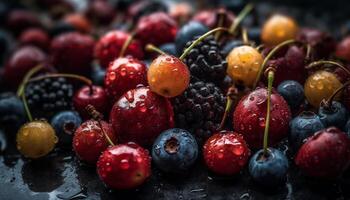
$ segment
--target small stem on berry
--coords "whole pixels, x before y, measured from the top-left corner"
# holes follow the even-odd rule
[[[265,46],[264,44],[260,44],[260,45],[256,47],[256,50],[260,52]]]
[[[306,45],[306,53],[305,60],[306,62],[310,61],[311,57],[312,47],[309,43],[307,44]]]
[[[316,61],[311,63],[305,67],[307,69],[311,69],[320,65],[327,64],[328,64],[339,67],[340,68],[345,71],[349,76],[350,74],[350,70],[348,69],[344,66],[337,62],[333,61],[323,60],[319,60],[321,61]]]
[[[30,121],[34,121],[33,120],[29,107],[27,103],[26,97],[24,91],[21,95],[23,106],[24,104],[25,111],[29,121],[32,122]]]
[[[124,43],[120,52],[119,57],[123,57],[128,47],[131,43],[134,37],[135,33],[131,33],[127,39]]]
[[[248,45],[249,44],[249,40],[247,30],[246,28],[242,28],[242,32],[241,30],[242,34],[241,32],[242,36],[242,40],[245,45]]]
[[[345,82],[341,87],[340,87],[335,91],[334,92],[324,103],[324,105],[328,108],[330,108],[331,107],[334,100],[337,95],[347,87],[350,85],[350,81]]]
[[[234,20],[232,24],[229,29],[229,33],[233,35],[236,30],[238,26],[254,7],[254,5],[252,4],[247,4],[239,14]]]
[[[224,9],[220,9],[217,13],[218,23],[217,27],[223,27],[224,25],[224,24],[226,17],[225,11]],[[218,41],[220,37],[221,33],[222,32],[216,32],[215,36],[215,40]]]
[[[218,31],[228,31],[228,29],[223,27],[218,27],[216,28],[211,30],[207,32],[201,36],[193,42],[192,43],[189,47],[185,49],[181,56],[180,55],[179,59],[182,60],[188,55],[191,50],[203,40],[212,34]]]
[[[28,71],[22,81],[19,87],[18,86],[17,95],[19,97],[21,97],[23,92],[24,92],[25,86],[27,82],[34,74],[38,72],[44,68],[44,66],[40,64],[40,65],[37,66]]]
[[[224,127],[227,117],[228,114],[230,113],[233,102],[234,94],[236,94],[238,92],[236,87],[232,86],[228,89],[228,91],[226,96],[227,100],[226,105],[223,117],[220,124],[219,129],[218,127],[217,131],[221,131]]]
[[[268,73],[268,84],[267,93],[268,91],[267,98],[267,106],[265,124],[264,134],[263,145],[263,149],[264,155],[267,155],[268,153],[268,138],[270,121],[271,103],[272,83],[273,85],[274,77],[274,72],[273,70],[269,70]]]
[[[151,52],[155,52],[161,55],[167,55],[167,53],[166,53],[157,47],[152,44],[147,44],[145,49],[147,50],[145,51]]]

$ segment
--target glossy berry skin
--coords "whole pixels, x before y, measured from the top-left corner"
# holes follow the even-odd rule
[[[16,140],[17,144],[17,148],[24,157],[35,159],[42,157],[46,155],[54,149],[55,145],[58,141],[57,137],[54,130],[50,124],[45,121],[33,121],[23,125],[19,130],[17,134]]]
[[[193,21],[197,21],[212,29],[216,27],[219,20],[218,15],[219,8],[215,10],[203,10],[196,13],[192,18]],[[233,13],[229,11],[225,10],[223,11],[225,17],[224,18],[223,26],[225,27],[229,27],[232,23],[235,17]]]
[[[173,113],[173,109],[169,100],[154,93],[147,87],[139,87],[129,91],[122,96],[114,105],[110,114],[110,121],[113,126],[114,130],[116,130],[121,143],[132,141],[143,146],[147,146],[151,145],[159,134],[163,131],[173,127],[174,126]]]
[[[242,135],[247,142],[251,148],[261,148],[263,143],[263,138],[265,126],[265,122],[267,103],[267,90],[264,88],[260,88],[253,91],[241,99],[236,108],[233,115],[233,122],[234,130]],[[269,144],[274,145],[287,135],[288,131],[288,124],[291,118],[291,114],[288,105],[284,99],[277,93],[274,90],[271,95],[271,112],[270,117],[271,117],[269,133]]]
[[[161,133],[155,141],[153,145],[152,152],[152,159],[156,166],[163,171],[167,173],[178,174],[184,173],[191,168],[197,159],[198,155],[198,145],[195,138],[188,131],[177,128],[173,128],[165,131]]]
[[[336,90],[342,86],[341,82],[338,79],[335,74],[332,73],[327,71],[321,70],[319,70],[314,73],[308,77],[304,85],[304,88],[305,96],[309,103],[313,106],[317,108],[319,107],[322,100],[327,100]]]
[[[313,136],[309,138],[302,146],[299,151],[295,159],[295,162],[298,168],[299,168],[307,175],[313,177],[324,179],[332,179],[336,178],[342,174],[349,166],[350,154],[350,141],[346,134],[338,129],[334,127],[329,127],[331,128],[324,129],[318,132]]]
[[[3,128],[17,129],[25,122],[26,118],[25,110],[22,101],[13,93],[1,93],[0,96],[0,127]]]
[[[78,113],[73,111],[63,111],[58,113],[52,118],[50,123],[54,129],[59,139],[59,141],[58,145],[67,148],[67,147],[71,148],[72,146],[73,135],[82,122],[82,120]]]
[[[90,119],[91,117],[86,110],[87,105],[92,105],[99,112],[107,115],[110,107],[109,106],[109,101],[106,93],[103,87],[99,86],[92,86],[92,94],[89,86],[84,86],[75,93],[73,97],[73,106],[77,112],[81,115],[83,119]]]
[[[177,54],[176,49],[175,43],[167,43],[162,45],[159,48],[159,49],[168,54],[176,56],[180,54]]]
[[[350,36],[343,38],[343,40],[338,44],[336,48],[335,55],[339,58],[343,59],[347,61],[350,61]]]
[[[225,44],[222,48],[221,52],[225,58],[226,57],[228,56],[228,55],[234,48],[239,47],[244,45],[244,42],[241,40],[234,39],[232,40],[231,40],[225,43]]]
[[[20,44],[23,45],[32,45],[38,47],[43,50],[47,50],[49,46],[50,42],[50,39],[47,33],[44,31],[40,29],[34,28],[24,31],[20,36],[19,39]]]
[[[111,62],[108,67],[106,71],[105,79],[104,83],[108,98],[114,103],[116,101],[126,92],[137,87],[137,86],[142,85],[147,86],[147,69],[145,64],[139,60],[135,58],[130,57],[124,57],[118,58]]]
[[[262,28],[261,37],[262,42],[266,45],[271,46],[273,46],[290,39],[295,39],[299,29],[297,23],[291,18],[290,17],[278,14],[274,14],[276,15],[271,16],[264,24]]]
[[[81,124],[75,132],[73,139],[73,148],[75,152],[79,159],[89,164],[95,164],[102,152],[106,150],[108,146],[110,146],[99,124],[96,120],[88,120]],[[115,133],[119,133],[114,131],[110,124],[104,121],[101,121],[101,124],[104,131],[115,145],[117,140]]]
[[[155,12],[157,13],[152,13],[152,14],[141,17],[136,25],[135,29],[136,33],[136,38],[140,40],[143,44],[144,45],[148,44],[152,44],[157,46],[174,41],[178,29],[177,24],[169,15],[163,12]]]
[[[173,56],[169,55],[161,55],[154,59],[149,68],[147,73],[147,77],[149,85],[152,91],[162,96],[167,97],[173,97],[177,96],[181,94],[185,91],[189,84],[190,78],[190,73],[186,65],[179,59]]]
[[[226,59],[228,64],[227,70],[227,74],[234,80],[240,84],[242,84],[249,87],[252,86],[256,78],[259,68],[261,65],[263,61],[263,57],[262,56],[255,48],[248,46],[244,45],[246,46],[240,46],[233,49],[228,55]]]
[[[100,178],[109,188],[116,189],[130,189],[135,188],[141,185],[150,177],[151,173],[151,159],[147,150],[141,147],[134,143],[127,143],[114,146],[107,149],[100,157],[97,164],[97,172]]]
[[[130,35],[130,34],[127,33],[122,31],[114,30],[116,31],[111,31],[102,36],[96,44],[94,50],[94,55],[95,57],[98,61],[101,66],[101,67],[106,68],[109,66],[109,63],[118,57],[123,46],[123,45]],[[142,59],[144,56],[143,50],[139,41],[134,39],[129,45],[125,51],[125,55],[129,55],[133,57],[138,59]]]
[[[303,86],[299,83],[295,81],[291,80],[286,80],[279,84],[277,88],[278,93],[285,99],[289,106],[291,110],[295,110],[299,108],[304,101],[305,97],[304,96],[304,90]]]
[[[213,135],[208,139],[204,145],[203,150],[203,154],[205,162],[208,168],[215,173],[221,175],[234,175],[240,172],[245,166],[248,161],[250,155],[250,151],[245,141],[241,135],[235,132],[220,132],[222,133],[217,133]]]
[[[90,3],[87,11],[86,14],[90,20],[99,24],[108,24],[112,22],[115,16],[115,13],[113,8],[107,1],[103,1],[97,0],[98,1],[93,1]]]
[[[298,149],[299,149],[306,139],[311,136],[318,131],[324,129],[325,127],[319,117],[319,116],[312,112],[305,111],[300,114],[291,120],[289,126],[290,126],[289,137],[289,144],[296,153]]]
[[[345,107],[342,103],[336,101],[332,101],[332,103],[330,106],[322,105],[320,107],[318,111],[318,115],[319,115],[321,120],[325,127],[327,127],[334,126],[340,128],[338,129],[343,129],[346,123],[349,116],[349,113]]]
[[[280,151],[276,149],[272,148],[268,148],[268,154],[269,155],[265,156],[263,150],[260,150],[254,154],[250,160],[249,165],[249,172],[254,181],[260,185],[267,188],[275,187],[281,185],[286,182],[289,165],[287,157]]]

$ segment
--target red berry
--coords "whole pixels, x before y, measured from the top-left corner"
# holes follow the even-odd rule
[[[267,90],[264,88],[260,88],[253,91],[241,99],[236,108],[233,115],[233,122],[234,130],[243,135],[244,139],[246,140],[250,147],[255,148],[261,148],[263,144],[263,138],[264,134],[266,113],[267,103]],[[284,98],[274,91],[271,95],[271,112],[270,117],[271,117],[269,133],[269,144],[274,145],[287,135],[289,127],[289,122],[291,118],[291,114],[288,105]]]
[[[122,144],[111,147],[104,151],[100,157],[97,164],[97,171],[101,180],[109,187],[115,189],[131,189],[139,186],[145,182],[147,178],[151,175],[151,159],[147,150],[146,150],[134,143],[129,143],[127,144]]]
[[[61,72],[67,73],[84,74],[88,73],[90,69],[90,65],[92,61],[93,57],[93,53],[94,41],[91,36],[73,32],[69,33],[61,34],[52,40],[51,47],[51,58],[54,66]]]
[[[107,68],[110,62],[117,58],[118,57],[123,46],[125,42],[130,36],[131,35],[127,33],[122,31],[116,31],[118,30],[114,31],[111,31],[102,36],[96,44],[94,51],[95,58],[97,59],[102,67]],[[135,58],[139,59],[143,59],[144,55],[143,50],[138,40],[133,40],[128,46],[125,52],[125,55],[130,55]]]
[[[215,10],[204,10],[199,12],[195,15],[192,18],[193,21],[197,21],[205,25],[210,28],[214,28],[217,26],[219,19],[217,18],[219,9]],[[225,15],[224,23],[223,27],[229,27],[232,23],[235,17],[233,13],[229,11],[224,10],[224,17]]]
[[[177,24],[170,16],[163,12],[155,12],[157,13],[152,13],[152,14],[141,17],[136,26],[136,36],[144,45],[148,44],[152,44],[157,46],[174,41],[178,29]]]
[[[99,112],[103,114],[107,114],[109,108],[109,102],[105,91],[103,87],[97,86],[92,86],[92,94],[89,86],[85,86],[76,92],[73,98],[73,105],[75,109],[80,115],[83,119],[90,119],[91,117],[86,110],[86,108],[89,104],[93,106]]]
[[[250,155],[250,151],[245,141],[241,135],[237,133],[233,132],[220,132],[222,133],[217,133],[211,136],[206,142],[203,148],[203,154],[205,162],[209,169],[218,174],[223,175],[234,175],[241,171],[246,164],[248,160]]]
[[[41,25],[41,23],[38,17],[39,16],[34,13],[29,11],[23,10],[12,10],[8,15],[7,20],[6,18],[7,26],[8,26],[10,30],[14,31],[15,33],[19,33],[28,28],[33,27],[40,27]]]
[[[96,0],[91,2],[88,9],[86,14],[90,19],[91,20],[99,24],[109,24],[114,19],[115,15],[113,8],[107,1]]]
[[[105,86],[107,94],[110,100],[114,102],[120,98],[123,94],[132,89],[134,89],[141,84],[145,86],[147,85],[147,79],[146,75],[147,71],[146,65],[137,59],[130,57],[121,57],[123,58],[118,58],[111,62],[108,67],[106,71],[105,80]]]
[[[98,122],[94,120],[89,120],[80,125],[80,126],[76,131],[74,135],[73,142],[73,146],[74,150],[77,155],[81,160],[90,164],[95,164],[103,151],[110,145],[104,135],[100,126]],[[101,121],[102,126],[104,131],[109,137],[113,143],[116,143],[116,137],[110,124],[106,123],[108,122]]]
[[[350,61],[350,36],[345,37],[338,45],[337,45],[335,54],[336,54],[337,57],[344,59],[347,61]]]
[[[296,164],[303,172],[309,176],[328,179],[336,178],[344,172],[348,167],[350,163],[350,141],[346,134],[338,129],[339,128],[332,127],[316,132],[313,136],[309,137],[299,150],[295,159]]]
[[[44,50],[48,49],[50,41],[48,34],[44,31],[40,29],[36,28],[32,28],[25,31],[20,35],[19,42],[23,45],[32,45],[40,48]]]
[[[122,143],[132,141],[144,146],[148,146],[152,144],[156,137],[163,131],[173,127],[174,126],[173,115],[173,109],[169,100],[154,93],[147,87],[140,87],[129,91],[122,96],[113,106],[110,116],[110,121],[114,128],[119,134],[119,138]]]

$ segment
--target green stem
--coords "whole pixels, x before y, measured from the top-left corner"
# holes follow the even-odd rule
[[[225,12],[223,9],[220,9],[217,14],[217,16],[219,20],[218,19],[218,23],[217,27],[222,27],[224,26],[224,22],[226,17]],[[220,37],[221,33],[222,32],[216,32],[215,36],[215,40],[218,41]]]
[[[134,33],[130,34],[130,35],[124,43],[120,52],[119,57],[123,57],[126,51],[126,50],[132,41],[134,37]]]
[[[247,30],[246,28],[242,28],[242,40],[245,45],[248,45],[249,44],[249,40]]]
[[[33,119],[29,108],[27,102],[26,97],[24,91],[21,95],[22,101],[23,104],[27,115],[28,119],[30,122],[34,120]]]
[[[115,145],[112,141],[108,135],[104,130],[102,125],[101,120],[97,120],[101,129],[102,132],[110,145],[115,146]]]
[[[225,109],[224,114],[219,127],[217,130],[217,131],[221,131],[223,128],[225,124],[227,117],[227,116],[230,112],[233,104],[234,99],[233,101],[234,95],[238,92],[235,86],[234,85],[232,86],[228,89],[228,91],[226,95],[227,100]]]
[[[268,84],[267,93],[268,91],[267,98],[267,105],[266,116],[265,125],[264,134],[263,145],[264,155],[267,155],[268,147],[268,138],[269,130],[270,120],[271,104],[271,100],[272,86],[274,79],[274,71],[270,70],[268,73]]]
[[[316,67],[320,65],[327,64],[333,65],[338,67],[345,71],[349,76],[350,74],[350,70],[348,69],[344,66],[338,63],[339,62],[324,60],[319,60],[321,61],[316,61],[311,63],[304,68],[309,69]]]
[[[347,87],[350,85],[350,81],[345,82],[341,87],[340,87],[335,91],[334,92],[326,101],[325,104],[329,109],[332,105],[332,103],[335,98],[338,94],[338,93],[342,91]]]
[[[236,30],[238,26],[254,7],[253,4],[247,4],[239,14],[234,20],[232,24],[229,29],[229,33],[233,35]]]
[[[152,44],[147,44],[146,47],[146,51],[153,52],[155,52],[162,55],[167,55],[167,53],[166,53]]]
[[[37,66],[28,71],[24,77],[19,87],[18,86],[17,95],[19,97],[21,97],[23,92],[24,92],[25,86],[28,80],[36,73],[44,68],[45,67],[41,64]]]

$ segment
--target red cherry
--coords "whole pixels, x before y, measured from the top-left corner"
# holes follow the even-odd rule
[[[243,135],[244,139],[246,140],[250,147],[255,148],[261,148],[263,145],[263,138],[264,134],[266,113],[267,105],[267,90],[264,88],[260,88],[253,91],[241,99],[236,108],[233,115],[233,122],[234,130]],[[269,133],[269,143],[272,145],[278,142],[287,135],[289,127],[289,122],[291,118],[291,113],[287,104],[283,97],[274,91],[273,91],[271,95],[271,111],[270,115],[271,117]]]
[[[137,38],[144,44],[142,45],[151,44],[158,46],[167,43],[172,42],[175,40],[176,34],[178,29],[177,24],[174,19],[173,19],[167,14],[163,12],[158,12],[148,15],[144,16],[140,18],[136,26],[136,38]]]
[[[163,131],[173,127],[174,126],[173,115],[173,109],[169,100],[154,93],[147,87],[140,87],[129,91],[122,96],[113,106],[110,116],[110,121],[116,131],[120,134],[119,138],[122,143],[132,141],[144,146],[148,146],[152,144],[156,137]]]
[[[131,189],[139,186],[145,182],[147,178],[151,175],[151,159],[147,150],[146,150],[134,143],[129,143],[127,144],[122,144],[111,147],[104,151],[100,157],[97,164],[97,171],[101,180],[109,187],[115,189]]]
[[[135,58],[129,57],[121,57],[123,58],[118,58],[111,62],[108,67],[106,71],[105,80],[105,86],[107,94],[109,98],[113,103],[120,98],[123,94],[132,89],[134,89],[141,84],[145,86],[147,85],[147,69],[145,64]]]
[[[93,58],[93,53],[94,41],[92,37],[88,35],[81,34],[76,32],[67,33],[61,34],[54,38],[51,44],[51,58],[54,66],[61,72],[67,73],[82,74],[86,74],[89,72],[91,63]]]
[[[86,14],[91,20],[98,23],[99,24],[108,24],[112,22],[115,16],[115,13],[112,7],[107,1],[95,0],[89,4],[89,7]]]
[[[110,31],[99,39],[99,40],[96,44],[94,51],[95,58],[97,59],[102,67],[107,68],[110,62],[112,61],[118,57],[123,46],[125,42],[130,36],[131,35],[127,33],[122,31]],[[143,59],[144,55],[143,50],[138,40],[132,40],[132,41],[128,46],[125,52],[125,55],[130,55],[138,59]]]
[[[344,59],[347,61],[350,61],[350,36],[345,37],[338,45],[337,45],[335,53],[337,57]]]
[[[103,87],[97,86],[92,86],[92,94],[89,86],[85,86],[76,92],[73,98],[73,105],[75,109],[80,115],[84,119],[90,119],[91,117],[86,110],[86,108],[89,104],[93,106],[99,112],[105,115],[108,111],[109,107],[109,102],[105,91]]]
[[[326,129],[316,132],[313,136],[309,137],[299,150],[295,159],[296,164],[303,172],[309,176],[314,177],[329,179],[336,178],[342,174],[348,167],[350,163],[350,141],[346,134],[338,129],[339,128],[331,127]]]
[[[209,169],[218,174],[223,175],[234,175],[241,171],[246,164],[248,160],[250,155],[250,151],[245,141],[241,135],[237,133],[233,132],[220,132],[222,133],[217,133],[211,136],[206,142],[203,148],[203,154],[205,162]]]
[[[20,34],[19,42],[23,45],[32,45],[40,48],[44,50],[47,50],[49,46],[50,40],[48,34],[44,31],[40,29],[36,28],[32,28],[22,32],[21,36]]]
[[[7,20],[6,18],[7,26],[8,26],[10,30],[14,31],[15,33],[19,33],[28,28],[33,27],[40,27],[41,25],[41,23],[38,17],[39,16],[34,13],[29,11],[23,10],[12,10],[8,15]]]
[[[197,21],[205,25],[210,28],[215,28],[217,25],[219,19],[217,18],[218,14],[216,13],[220,10],[204,10],[199,12],[195,15],[192,18],[193,21]],[[232,23],[235,17],[233,13],[225,10],[224,12],[225,16],[224,27],[229,27]]]
[[[80,126],[76,131],[73,138],[73,148],[76,154],[81,160],[90,164],[95,164],[103,151],[106,150],[109,145],[108,141],[105,137],[97,120],[88,120],[80,125]],[[106,133],[113,143],[116,143],[116,136],[112,129],[111,125],[104,121],[101,121],[101,124],[104,131]]]

